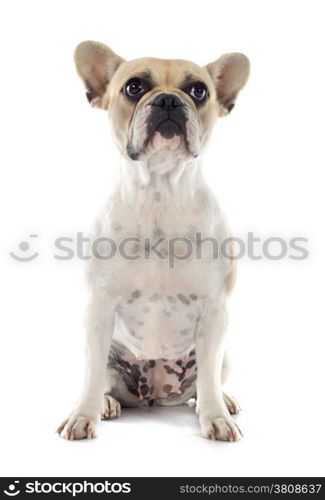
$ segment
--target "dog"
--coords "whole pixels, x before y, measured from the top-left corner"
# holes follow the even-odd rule
[[[91,105],[107,111],[114,137],[121,155],[119,180],[95,224],[92,240],[96,245],[87,270],[89,300],[86,317],[87,370],[83,392],[73,411],[56,431],[67,440],[96,437],[99,420],[120,417],[122,407],[136,407],[140,405],[181,405],[194,398],[202,435],[212,440],[237,441],[242,435],[240,428],[230,415],[241,410],[236,400],[221,390],[230,367],[225,349],[227,322],[226,303],[235,281],[235,260],[222,255],[215,256],[213,243],[232,238],[228,226],[213,195],[201,176],[200,159],[217,118],[229,114],[249,75],[249,59],[241,53],[230,53],[203,67],[185,60],[166,60],[149,57],[126,61],[101,42],[84,41],[75,50],[76,69],[86,88],[86,95]],[[113,256],[104,254],[113,243],[121,250]],[[188,255],[188,241],[199,255]]]

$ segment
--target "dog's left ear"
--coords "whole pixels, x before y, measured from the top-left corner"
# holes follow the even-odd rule
[[[86,96],[91,105],[105,109],[108,106],[103,103],[102,98],[113,75],[116,70],[124,61],[121,57],[114,53],[109,47],[102,43],[93,41],[84,41],[77,46],[74,56],[77,72],[84,82],[86,89]]]
[[[232,110],[235,104],[235,101],[239,92],[244,86],[249,76],[250,66],[249,59],[244,54],[238,53],[230,53],[222,56],[215,61],[205,66],[205,68],[209,73],[215,86],[218,100],[221,106],[220,115],[224,116]]]

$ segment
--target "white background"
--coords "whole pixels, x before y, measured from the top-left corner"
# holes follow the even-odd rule
[[[324,18],[321,1],[168,1],[27,1],[1,2],[0,22],[1,52],[1,198],[1,397],[1,475],[69,476],[156,475],[219,476],[324,475],[323,457],[324,441],[324,165]],[[252,67],[251,77],[231,115],[219,121],[205,160],[205,174],[214,189],[236,235],[244,237],[248,230],[263,238],[276,235],[288,239],[294,236],[307,236],[310,256],[306,261],[255,261],[241,260],[237,286],[230,302],[229,342],[235,368],[228,388],[242,404],[243,413],[237,418],[246,435],[240,443],[210,442],[201,438],[193,407],[127,410],[118,421],[100,423],[98,440],[67,443],[53,432],[72,407],[82,385],[84,352],[82,319],[85,296],[83,281],[84,263],[77,259],[65,262],[54,260],[53,240],[59,236],[74,236],[77,231],[87,232],[96,213],[107,196],[119,160],[111,142],[105,112],[89,108],[83,88],[75,72],[72,56],[75,45],[86,38],[105,42],[126,59],[149,55],[167,58],[185,58],[204,65],[226,52],[240,51],[250,56]],[[8,255],[23,240],[31,242],[40,255],[31,263],[18,263]],[[29,234],[39,234],[32,242]]]

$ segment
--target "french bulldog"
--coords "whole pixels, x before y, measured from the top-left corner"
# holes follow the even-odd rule
[[[221,391],[230,369],[225,347],[227,323],[226,301],[234,285],[236,272],[235,259],[219,251],[221,243],[231,239],[229,228],[212,192],[203,179],[201,171],[201,157],[217,118],[229,114],[249,75],[249,59],[241,53],[230,53],[203,67],[186,60],[167,60],[148,57],[126,61],[101,42],[85,41],[76,48],[75,61],[78,74],[84,82],[89,103],[106,111],[121,158],[118,181],[107,203],[99,215],[91,238],[93,250],[87,271],[89,300],[86,317],[87,365],[84,388],[75,408],[56,431],[68,440],[96,437],[99,420],[120,417],[122,407],[136,407],[140,405],[181,405],[194,398],[202,435],[212,440],[237,441],[243,434],[231,415],[241,410],[235,398]]]

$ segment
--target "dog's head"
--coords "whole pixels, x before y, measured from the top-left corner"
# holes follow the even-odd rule
[[[114,133],[121,151],[133,160],[142,160],[162,150],[167,150],[189,159],[198,156],[210,133],[216,118],[228,114],[234,106],[237,95],[246,82],[249,74],[249,61],[245,55],[238,53],[225,54],[215,61],[203,67],[184,60],[167,60],[152,58],[144,58],[127,61],[118,56],[107,46],[98,42],[86,41],[79,44],[74,55],[78,73],[84,81],[87,91],[86,95],[91,105],[108,110]]]

